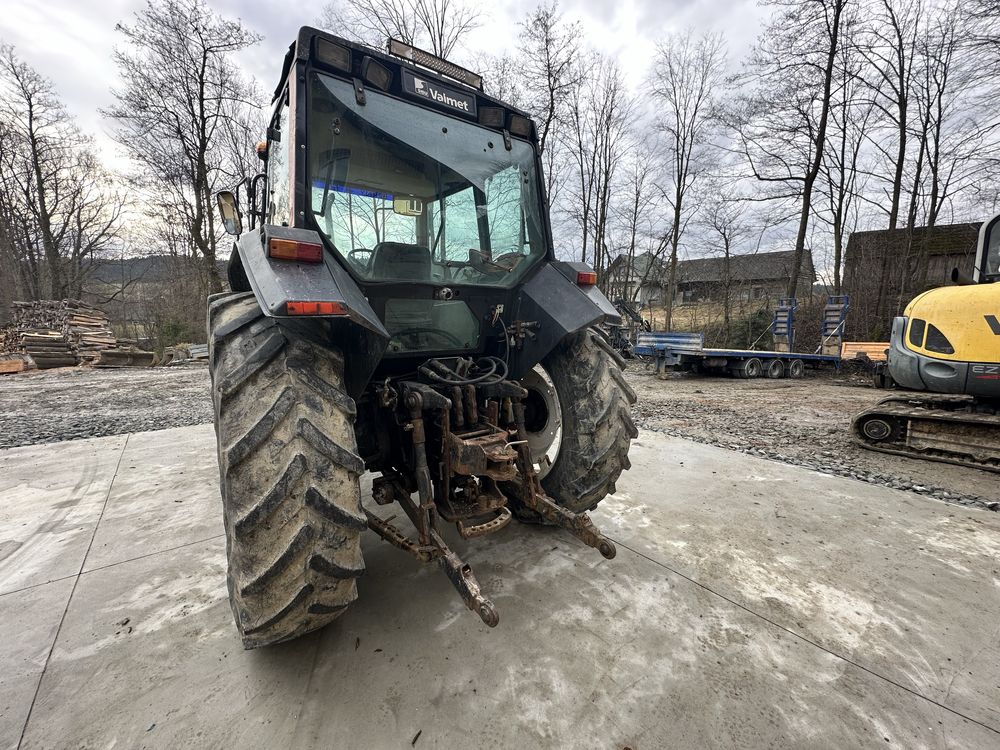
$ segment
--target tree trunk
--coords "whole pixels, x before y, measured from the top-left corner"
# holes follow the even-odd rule
[[[897,227],[900,202],[907,141],[907,103],[904,96],[899,103],[899,138],[892,189],[891,202],[888,225],[888,229],[892,230]]]
[[[665,310],[665,330],[670,331],[672,324],[672,310],[677,288],[677,271],[681,221],[682,217],[682,202],[684,196],[680,180],[684,178],[680,173],[675,188],[673,219],[671,230],[671,250],[669,270],[667,302]]]
[[[841,271],[843,240],[843,228],[839,222],[833,226],[834,234],[834,294],[837,295],[841,294],[841,287],[842,283],[841,276]]]
[[[811,198],[813,186],[822,164],[830,106],[832,82],[835,59],[839,44],[840,19],[843,8],[843,3],[837,0],[831,26],[830,44],[824,74],[824,86],[820,117],[815,138],[813,143],[814,153],[812,162],[803,182],[802,204],[788,287],[787,296],[792,298],[796,296],[811,206]]]

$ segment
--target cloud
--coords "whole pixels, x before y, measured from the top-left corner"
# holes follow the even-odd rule
[[[113,77],[113,66],[110,56],[115,34],[114,25],[117,20],[126,16],[137,3],[126,0],[109,0],[102,2],[99,12],[88,3],[58,2],[33,2],[29,0],[6,0],[4,13],[0,17],[0,38],[16,47],[17,52],[28,64],[53,81],[60,96],[83,130],[97,136],[99,149],[110,157],[113,149],[98,109],[112,103],[110,88]]]
[[[107,124],[98,112],[113,101],[111,90],[117,79],[111,54],[119,39],[114,24],[131,21],[135,12],[145,6],[145,0],[5,0],[0,22],[0,38],[15,45],[20,55],[41,73],[52,79],[61,97],[84,130],[94,135],[106,160],[118,162]],[[641,81],[655,51],[655,43],[670,32],[712,30],[723,31],[729,39],[731,56],[740,57],[749,47],[765,13],[753,0],[628,0],[612,3],[605,0],[565,0],[559,6],[568,19],[580,20],[586,42],[617,59],[632,81]],[[317,2],[290,12],[287,2],[276,0],[213,0],[212,5],[220,14],[241,19],[245,25],[262,35],[262,44],[239,55],[237,65],[257,79],[266,94],[274,89],[285,52],[302,25],[314,25],[323,3]],[[469,51],[499,53],[517,48],[518,24],[538,3],[533,0],[511,0],[490,4],[483,25],[468,38]]]

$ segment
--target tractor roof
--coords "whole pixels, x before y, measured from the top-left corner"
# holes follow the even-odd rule
[[[320,39],[351,51],[351,71],[333,71],[335,75],[360,79],[362,75],[361,67],[365,58],[370,58],[385,66],[392,71],[406,70],[438,85],[459,90],[462,94],[476,98],[479,109],[486,107],[500,108],[530,120],[529,114],[457,79],[442,75],[430,69],[368,46],[359,42],[351,41],[309,26],[303,26],[286,54],[280,77],[273,98],[277,99],[283,90],[289,73],[295,61],[323,65],[317,58],[315,40]],[[416,50],[420,55],[433,58],[431,54]],[[443,60],[446,65],[453,65]]]

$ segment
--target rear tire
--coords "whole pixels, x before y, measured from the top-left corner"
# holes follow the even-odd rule
[[[342,353],[317,341],[310,325],[265,318],[252,292],[214,297],[208,311],[209,356],[227,546],[229,595],[234,617],[246,649],[285,641],[327,625],[357,598],[356,579],[364,570],[359,537],[367,524],[360,505],[359,476],[365,468],[357,453],[354,429],[355,406],[344,390]]]
[[[788,365],[788,377],[794,379],[799,379],[805,376],[805,366],[803,361],[799,359],[794,359]]]
[[[630,413],[630,407],[637,399],[624,377],[625,362],[597,330],[588,329],[565,338],[543,361],[542,365],[555,384],[562,416],[562,439],[557,456],[541,481],[544,491],[561,506],[578,513],[592,510],[606,495],[616,492],[616,483],[622,472],[630,468],[628,453],[631,442],[638,434]],[[513,508],[520,521],[541,522],[537,514],[512,501]]]

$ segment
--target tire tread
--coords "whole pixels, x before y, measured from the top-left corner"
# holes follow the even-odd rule
[[[555,382],[563,408],[563,442],[555,462],[541,482],[546,493],[570,511],[583,512],[591,510],[607,495],[613,493],[619,476],[630,467],[628,452],[631,442],[638,434],[629,409],[636,400],[636,394],[624,378],[625,361],[597,331],[589,329],[564,340],[542,363]],[[525,514],[522,508],[519,517],[526,521]]]
[[[357,578],[365,571],[359,538],[367,523],[361,509],[359,480],[365,465],[357,453],[354,429],[355,404],[343,388],[343,355],[325,342],[320,331],[265,317],[252,293],[238,293],[212,299],[208,313],[211,372],[227,545],[230,604],[246,649],[285,641],[321,627],[340,616],[357,597]]]

